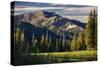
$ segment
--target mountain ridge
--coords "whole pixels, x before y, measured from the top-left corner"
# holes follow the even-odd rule
[[[67,32],[66,35],[69,39],[70,38],[72,38],[72,37],[74,33],[84,32],[86,24],[87,23],[81,23],[83,22],[74,19],[70,19],[63,17],[59,15],[54,12],[49,12],[41,10],[33,12],[30,13],[24,14],[23,14],[15,16],[15,22],[17,22],[19,23],[18,24],[27,22],[28,23],[32,24],[34,26],[42,28],[46,27],[47,29],[51,31],[60,36],[63,36],[62,32],[65,32],[63,31]],[[18,19],[21,20],[18,22]],[[23,22],[19,22],[22,21],[25,21]],[[73,33],[73,34],[69,34],[71,33]],[[71,37],[69,36],[70,35],[71,35]]]

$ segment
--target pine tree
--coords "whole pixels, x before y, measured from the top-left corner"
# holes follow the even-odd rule
[[[39,49],[38,40],[36,39],[34,39],[35,44],[35,48],[37,53],[41,51]]]
[[[42,35],[40,44],[41,42],[42,46],[45,42],[45,36],[43,35]]]
[[[31,47],[32,52],[36,52],[36,50],[35,45],[36,47],[35,42],[34,34],[33,32],[32,41],[32,49]]]
[[[48,48],[50,53],[50,48],[52,43],[51,36],[49,39],[49,43]]]
[[[47,32],[45,42],[45,51],[48,51],[49,42],[48,41],[48,30]]]
[[[58,39],[56,39],[56,51],[58,51],[58,46],[59,44]]]
[[[93,41],[92,40],[92,35],[93,37],[92,32],[92,21],[93,23],[92,18],[92,12],[90,12],[90,14],[88,18],[88,21],[86,29],[86,43],[88,51],[90,48],[91,50],[91,45]]]
[[[17,42],[20,42],[21,40],[21,32],[20,28],[17,28],[16,30],[15,37]]]
[[[21,52],[24,52],[25,50],[25,43],[24,36],[24,32],[21,33],[21,37],[20,48]]]
[[[21,32],[20,28],[17,27],[16,29],[15,36],[15,46],[14,44],[15,52],[16,54],[20,54],[21,52],[20,48],[21,46]]]
[[[85,41],[85,37],[83,33],[81,33],[83,32],[79,33],[78,40],[79,50],[85,50],[86,48]]]
[[[74,34],[73,41],[72,39],[71,46],[71,50],[74,51],[78,50],[79,48],[77,37],[77,34]]]
[[[97,44],[96,45],[97,37],[97,21],[96,17],[97,19],[95,12],[94,10],[94,12],[90,12],[89,19],[88,17],[88,22],[86,28],[86,40],[85,38],[87,47],[88,50],[95,49]]]
[[[46,36],[42,35],[40,43],[41,47],[41,51],[44,51],[45,49],[45,37]]]
[[[70,50],[71,46],[70,48],[71,44],[71,40],[66,40],[66,51],[70,51]]]
[[[95,9],[93,12],[93,20],[94,24],[93,22],[94,26],[94,45],[95,43],[94,49],[97,49],[97,13]]]
[[[62,42],[63,52],[64,50],[65,46],[64,48],[65,44],[65,31],[63,31],[63,38]]]
[[[62,45],[62,39],[60,38],[58,42],[59,42],[58,46],[58,50],[61,52],[63,50]]]

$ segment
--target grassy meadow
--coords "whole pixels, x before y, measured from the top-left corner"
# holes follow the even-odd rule
[[[57,63],[70,62],[74,62],[89,61],[93,61],[97,60],[97,51],[74,51],[70,52],[57,52],[43,53],[32,53],[29,55],[30,54],[23,55],[23,54],[19,56],[18,57],[15,62],[17,66],[18,65],[21,65],[24,64],[22,65],[27,64],[25,65],[30,64],[38,64],[53,63]]]

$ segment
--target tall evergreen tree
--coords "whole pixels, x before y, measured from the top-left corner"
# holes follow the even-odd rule
[[[58,49],[60,52],[63,51],[62,43],[62,39],[60,38],[59,40]]]
[[[32,41],[32,47],[31,48],[32,52],[36,52],[36,50],[35,45],[36,47],[35,42],[34,34],[33,32]]]
[[[85,37],[83,33],[81,31],[78,36],[78,40],[79,50],[85,50],[86,48],[85,41]]]
[[[41,51],[44,51],[45,49],[45,44],[46,40],[45,42],[45,37],[46,36],[42,35],[40,43],[41,47]]]
[[[95,43],[94,49],[97,49],[97,13],[95,9],[93,12],[93,20],[94,24],[93,22],[94,26],[94,45]]]
[[[16,28],[15,38],[17,42],[21,41],[21,32],[20,28]]]
[[[89,50],[97,48],[96,47],[97,33],[97,27],[96,29],[97,25],[97,21],[95,11],[94,9],[94,12],[90,12],[87,24],[86,29],[86,40],[85,38],[88,51]]]
[[[66,51],[70,51],[70,50],[71,46],[70,48],[71,44],[71,40],[66,40]]]
[[[78,50],[79,48],[78,41],[77,34],[74,34],[73,41],[72,39],[71,46],[71,50],[74,51]]]
[[[21,31],[19,27],[16,28],[15,37],[15,43],[14,47],[15,49],[15,53],[20,54],[21,50],[20,51],[21,41]]]
[[[51,51],[50,47],[51,49],[52,41],[50,36],[49,41],[49,46],[48,44],[49,53]]]
[[[89,14],[87,25],[86,30],[86,42],[87,48],[88,50],[92,48],[91,44],[94,44],[92,43],[93,41],[93,37],[91,36],[93,36],[92,23],[93,22],[92,19],[92,12],[90,12],[90,16]]]
[[[63,38],[62,42],[63,52],[65,48],[65,46],[64,48],[65,44],[65,31],[63,31]]]
[[[48,34],[48,30],[47,32],[45,42],[45,51],[48,51],[49,41],[49,40],[48,37],[49,39]]]
[[[58,51],[58,48],[59,44],[58,39],[56,39],[56,51]]]
[[[25,43],[24,34],[24,30],[21,34],[21,38],[20,47],[21,52],[24,52],[25,50]]]

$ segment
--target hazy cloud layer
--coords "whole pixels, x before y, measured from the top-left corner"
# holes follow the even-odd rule
[[[23,2],[16,2],[15,5],[15,15],[26,13],[33,12],[38,10],[42,10],[54,12],[62,16],[74,16],[76,19],[76,16],[84,16],[84,17],[89,15],[89,12],[94,9],[96,9],[96,7],[95,6],[91,6],[79,5],[68,5],[56,4],[42,3],[33,3],[29,2],[31,3]],[[82,18],[85,20],[87,19]],[[83,22],[85,22],[84,20]]]

